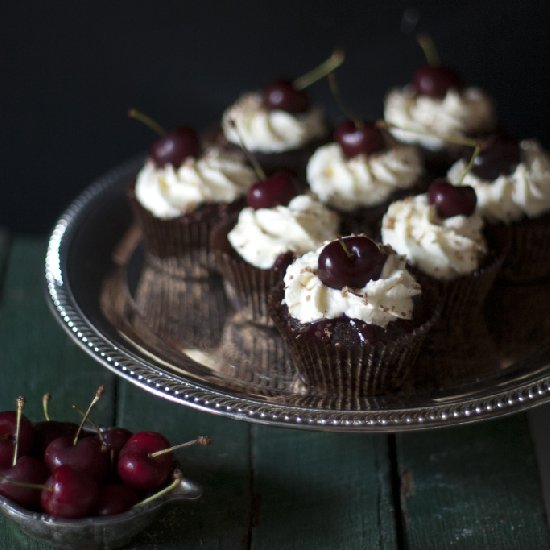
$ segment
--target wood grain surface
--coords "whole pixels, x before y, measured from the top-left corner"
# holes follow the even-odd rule
[[[153,430],[165,433],[174,444],[197,435],[210,435],[214,440],[212,447],[183,450],[177,455],[186,476],[202,484],[205,496],[198,502],[171,506],[154,525],[128,547],[136,550],[213,548],[236,549],[334,549],[523,548],[531,550],[549,547],[538,473],[524,415],[475,426],[401,435],[377,435],[312,433],[253,425],[200,413],[157,398],[110,374],[78,348],[55,322],[44,300],[43,268],[46,239],[10,237],[0,231],[0,273],[3,277],[0,298],[0,410],[13,409],[17,394],[27,396],[26,414],[33,420],[41,419],[40,398],[45,391],[52,392],[51,415],[59,419],[76,419],[70,404],[85,406],[100,382],[107,387],[93,418],[106,425],[116,424],[134,430]],[[0,550],[50,548],[30,540],[2,517],[0,521]]]

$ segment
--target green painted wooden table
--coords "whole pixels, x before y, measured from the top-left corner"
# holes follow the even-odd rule
[[[204,485],[204,497],[197,503],[175,505],[129,547],[139,549],[170,548],[339,549],[401,548],[418,549],[550,549],[550,539],[542,500],[539,476],[525,414],[472,426],[401,435],[377,435],[312,433],[259,426],[202,414],[153,397],[104,370],[71,342],[47,310],[42,279],[46,239],[18,237],[0,233],[1,294],[0,299],[0,410],[13,408],[16,395],[27,396],[26,412],[32,419],[40,419],[40,396],[47,391],[52,392],[51,414],[58,418],[72,418],[71,403],[84,406],[100,382],[107,390],[94,415],[103,424],[162,431],[175,443],[202,433],[214,437],[214,445],[207,449],[194,448],[178,453],[186,476]],[[47,549],[26,537],[0,517],[0,549]]]

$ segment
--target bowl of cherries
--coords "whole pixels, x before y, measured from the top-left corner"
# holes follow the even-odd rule
[[[201,487],[184,477],[173,456],[174,450],[193,445],[210,445],[211,439],[205,435],[173,447],[161,433],[148,431],[133,433],[123,428],[99,428],[89,417],[91,410],[103,392],[101,385],[86,411],[73,407],[83,416],[80,424],[50,420],[47,412],[48,394],[43,399],[45,420],[32,424],[22,413],[25,398],[18,397],[16,410],[0,412],[0,511],[19,526],[22,531],[34,538],[58,547],[73,548],[116,548],[123,545],[152,522],[164,506],[170,502],[197,500],[201,495]]]

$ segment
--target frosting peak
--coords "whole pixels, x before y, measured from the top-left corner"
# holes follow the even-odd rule
[[[430,205],[426,195],[419,195],[392,203],[382,221],[382,241],[404,256],[414,265],[435,278],[449,280],[475,271],[486,252],[486,246],[482,233],[482,220],[477,212],[468,217],[456,216],[444,219],[439,218],[434,207]]]
[[[325,135],[326,129],[321,111],[314,107],[302,114],[294,114],[279,110],[269,110],[264,107],[261,95],[257,93],[249,93],[240,97],[238,101],[227,109],[222,118],[222,126],[224,134],[227,140],[236,145],[240,144],[238,132],[231,126],[230,121],[234,121],[246,147],[253,151],[269,153],[275,153],[299,148],[309,142]]]
[[[228,239],[233,248],[249,263],[261,269],[268,269],[272,267],[277,257],[282,254],[291,251],[298,255],[316,248],[323,242],[336,236],[339,223],[338,216],[309,195],[299,195],[291,200],[288,206],[278,206],[274,208],[263,208],[257,209],[245,208],[241,211],[236,226],[228,233]]]
[[[493,128],[496,120],[492,102],[482,91],[476,88],[467,88],[461,91],[450,89],[443,98],[416,95],[410,86],[405,88],[391,91],[386,98],[384,119],[404,130],[391,130],[392,134],[401,141],[409,143],[418,143],[427,148],[436,150],[445,147],[445,138],[472,133],[487,131]],[[413,130],[408,133],[406,129]]]
[[[414,185],[422,172],[422,164],[416,148],[406,145],[396,145],[387,150],[370,155],[361,154],[349,159],[345,158],[340,147],[336,142],[318,148],[307,165],[307,178],[311,189],[323,202],[341,210],[350,211],[362,206],[371,206],[383,202],[393,191]]]
[[[136,185],[136,197],[140,204],[158,218],[174,218],[192,210],[204,202],[231,202],[243,194],[256,178],[254,172],[245,165],[240,154],[223,153],[216,149],[210,149],[200,158],[187,158],[182,165],[176,168],[171,163],[159,168],[151,161],[147,161],[137,176]]]
[[[396,319],[413,319],[413,297],[421,293],[420,286],[405,267],[405,259],[393,253],[389,254],[379,279],[369,281],[362,289],[350,289],[346,287],[340,290],[325,286],[317,275],[318,258],[323,248],[304,254],[288,267],[284,278],[285,292],[283,301],[288,307],[290,315],[301,323],[307,323],[344,316],[383,327]]]
[[[511,174],[501,175],[493,181],[485,181],[470,172],[463,179],[462,184],[471,186],[476,190],[479,211],[484,218],[492,222],[508,222],[518,220],[524,216],[534,218],[550,210],[550,157],[535,140],[525,140],[520,143],[522,160]],[[460,179],[467,164],[461,159],[451,167],[448,174],[449,180],[459,185]]]

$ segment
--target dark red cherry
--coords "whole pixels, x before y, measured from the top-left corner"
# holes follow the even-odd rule
[[[273,208],[280,205],[287,205],[294,197],[298,195],[299,191],[292,175],[284,171],[279,171],[263,180],[258,181],[249,188],[247,195],[247,205],[254,209],[265,208]]]
[[[43,458],[45,450],[47,447],[53,440],[63,436],[72,437],[76,434],[78,427],[79,426],[73,423],[49,420],[39,422],[34,425],[33,446],[33,454],[39,458]]]
[[[479,154],[475,159],[471,172],[480,178],[487,181],[494,181],[498,176],[512,173],[521,161],[521,150],[518,141],[508,134],[502,132],[491,135],[485,142]]]
[[[173,458],[172,453],[166,453],[152,458],[151,453],[170,448],[170,443],[162,434],[155,432],[138,432],[131,437],[120,451],[117,470],[120,478],[124,483],[138,490],[150,490],[160,487],[169,477],[173,469]]]
[[[471,216],[474,212],[476,207],[477,201],[475,190],[470,186],[453,186],[450,182],[443,178],[438,178],[431,183],[428,192],[428,197],[429,203],[435,206],[437,213],[440,218],[448,218],[456,216]]]
[[[41,489],[35,489],[14,484],[13,482],[25,483],[43,485],[50,474],[43,462],[28,455],[20,457],[17,461],[16,465],[4,470],[0,470],[0,494],[8,498],[14,502],[26,508],[35,508],[40,502]]]
[[[96,505],[99,493],[98,486],[94,479],[78,471],[67,465],[63,465],[56,469],[46,482],[41,494],[41,504],[43,511],[55,517],[71,518],[75,519],[84,517],[90,514]]]
[[[103,479],[108,475],[110,464],[110,457],[108,452],[103,447],[100,440],[95,436],[87,436],[80,439],[74,446],[72,437],[65,436],[56,439],[51,442],[45,450],[44,460],[51,472],[62,465],[66,465],[70,466],[74,469],[81,472],[98,481]]]
[[[307,112],[310,105],[309,97],[305,91],[295,89],[291,81],[284,79],[279,79],[266,86],[262,92],[263,103],[266,108],[270,110],[280,110],[296,114]]]
[[[182,126],[168,132],[163,135],[151,144],[149,155],[157,167],[162,167],[168,164],[179,166],[189,157],[197,157],[200,153],[200,143],[198,135],[196,131],[189,127]]]
[[[371,280],[379,278],[387,257],[371,239],[365,236],[350,236],[329,243],[322,250],[318,259],[318,276],[325,285],[337,289],[341,289],[345,287],[356,288],[362,288]]]
[[[123,513],[139,502],[140,498],[136,491],[127,485],[119,484],[108,484],[99,487],[99,496],[95,512],[99,516],[108,516]]]
[[[340,146],[343,153],[346,158],[352,158],[360,154],[372,154],[385,149],[385,142],[383,133],[374,123],[368,122],[363,122],[358,126],[354,121],[347,120],[337,126],[334,135],[336,141]]]
[[[455,71],[447,67],[427,65],[418,69],[414,74],[412,84],[414,89],[417,94],[436,98],[443,98],[446,94],[448,90],[453,88],[460,90],[462,87],[461,79]]]
[[[106,430],[102,435],[103,437],[103,443],[108,450],[112,450],[118,454],[122,448],[133,434],[128,430],[124,428],[115,428],[117,427]]]
[[[15,443],[16,425],[16,411],[5,411],[0,413],[0,468],[9,468],[12,464]],[[20,428],[18,448],[18,457],[27,454],[31,449],[33,437],[33,428],[31,422],[22,414],[20,422]]]

